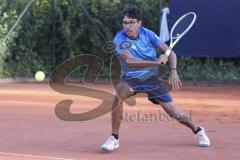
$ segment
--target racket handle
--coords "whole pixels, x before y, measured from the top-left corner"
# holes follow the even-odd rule
[[[169,49],[164,53],[168,56],[169,56],[171,52],[171,50]]]

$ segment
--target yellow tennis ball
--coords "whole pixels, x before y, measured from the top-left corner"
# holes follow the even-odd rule
[[[39,82],[44,80],[45,76],[44,72],[40,71],[38,71],[37,73],[36,71],[35,78],[38,82],[39,80]]]

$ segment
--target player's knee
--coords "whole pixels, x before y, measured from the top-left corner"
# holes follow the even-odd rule
[[[123,83],[118,84],[116,89],[117,91],[118,96],[123,100],[124,100],[133,94],[134,91],[130,89],[132,88],[127,84],[128,83],[123,82]]]

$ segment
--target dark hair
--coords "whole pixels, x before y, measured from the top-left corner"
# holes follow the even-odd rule
[[[142,13],[143,15],[141,8],[140,10],[137,6],[133,5],[129,5],[124,9],[123,13],[123,17],[126,16],[130,18],[137,19],[139,21],[143,20],[142,19]]]

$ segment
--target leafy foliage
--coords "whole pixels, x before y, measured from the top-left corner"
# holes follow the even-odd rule
[[[9,77],[32,76],[38,70],[42,70],[46,73],[51,73],[55,67],[70,58],[82,54],[95,54],[106,62],[100,76],[109,76],[110,68],[110,58],[112,54],[103,51],[103,47],[106,42],[112,40],[117,31],[121,28],[121,23],[122,17],[121,13],[126,4],[135,4],[142,7],[144,14],[143,22],[144,26],[150,28],[158,34],[159,30],[159,12],[160,1],[154,0],[84,0],[55,0],[56,4],[54,9],[53,0],[36,0],[25,14],[6,43],[1,42],[0,57],[0,77]],[[226,59],[222,58],[218,59],[211,58],[211,59],[184,57],[179,57],[178,63],[179,72],[182,79],[189,80],[233,81],[240,81],[239,70],[239,59]],[[0,0],[0,39],[3,40],[7,33],[29,1],[27,0]],[[167,4],[167,0],[163,0],[163,5]],[[83,74],[85,71],[77,71]]]

